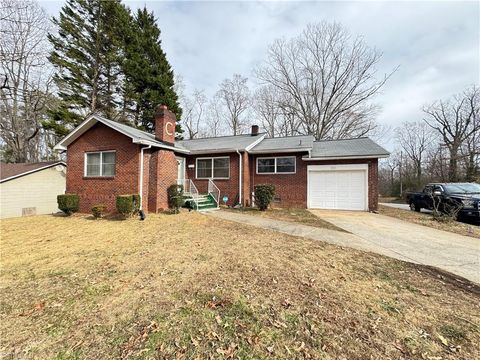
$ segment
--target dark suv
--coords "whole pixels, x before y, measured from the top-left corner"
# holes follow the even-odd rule
[[[475,222],[480,222],[480,185],[476,183],[431,183],[426,185],[422,192],[410,192],[406,194],[406,201],[412,210],[420,211],[422,208],[432,210],[435,202],[437,209],[443,212],[447,212],[447,209],[454,207],[462,207],[458,214],[458,218],[472,220]]]

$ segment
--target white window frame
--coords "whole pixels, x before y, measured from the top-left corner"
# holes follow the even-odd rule
[[[296,174],[296,156],[279,156],[275,157],[257,157],[256,160],[256,174],[258,175],[281,174],[279,175],[288,174]],[[277,172],[277,159],[280,158],[293,158],[294,160],[294,171],[292,172]],[[261,174],[258,170],[259,161],[258,160],[262,159],[260,160],[274,159],[274,172],[261,172]]]
[[[116,161],[117,159],[116,154],[116,150],[108,150],[106,151],[95,151],[85,152],[84,157],[84,177],[94,178],[97,177],[115,177],[116,175]],[[100,154],[100,175],[87,175],[87,155],[89,155],[90,154]],[[115,175],[103,175],[103,153],[115,153]]]
[[[198,179],[204,180],[209,179],[215,179],[226,180],[230,179],[230,157],[228,156],[221,156],[219,157],[202,157],[196,158],[195,165],[195,178]],[[214,163],[214,159],[228,159],[228,177],[213,177],[214,173],[214,166],[213,168]],[[199,177],[198,174],[198,160],[211,160],[212,164],[211,170],[211,177]]]

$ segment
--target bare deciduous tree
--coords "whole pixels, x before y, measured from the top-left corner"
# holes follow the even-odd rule
[[[270,46],[266,63],[255,70],[256,74],[261,83],[271,85],[286,101],[283,106],[300,121],[302,133],[315,135],[315,139],[357,137],[367,134],[377,126],[374,117],[378,108],[369,101],[378,93],[392,73],[376,78],[376,67],[381,58],[381,53],[368,47],[360,37],[353,39],[346,29],[337,23],[331,24],[324,22],[319,24],[309,25],[301,35],[290,40],[278,39]]]
[[[189,139],[193,139],[201,135],[202,129],[205,124],[201,123],[206,119],[204,119],[205,107],[207,103],[207,98],[203,90],[195,90],[191,96],[182,96],[180,99],[182,107],[182,118],[183,124],[187,131],[187,135]]]
[[[223,111],[221,104],[221,100],[217,93],[209,102],[206,113],[206,128],[204,131],[203,136],[217,137],[225,134],[226,132]]]
[[[0,69],[4,77],[0,91],[0,118],[1,140],[5,145],[5,149],[11,153],[13,161],[19,162],[32,161],[37,161],[46,156],[40,149],[46,149],[45,143],[46,139],[41,129],[41,123],[45,118],[47,109],[53,98],[50,91],[51,79],[51,73],[48,69],[47,57],[49,50],[46,36],[50,25],[48,18],[45,12],[36,2],[30,1],[1,0],[0,5],[2,9],[6,9],[6,16],[0,20]]]
[[[248,79],[238,74],[234,74],[232,79],[227,79],[223,80],[217,93],[217,97],[225,109],[224,113],[225,119],[234,135],[239,135],[246,124],[245,116],[250,105],[250,92],[247,83]]]
[[[433,137],[431,133],[432,130],[423,122],[405,122],[395,130],[395,137],[398,143],[401,147],[410,161],[414,164],[414,170],[417,182],[420,183],[422,178],[422,169],[424,164],[426,152],[427,152],[431,143]]]
[[[480,131],[480,123],[479,119],[480,113],[480,90],[475,85],[462,93],[454,96],[453,98],[445,101],[441,100],[425,107],[423,110],[426,115],[424,120],[429,126],[437,131],[449,152],[449,166],[448,175],[449,181],[455,181],[459,180],[458,164],[461,157],[461,150],[462,146],[467,139],[477,136]]]
[[[256,91],[253,97],[253,106],[256,117],[261,121],[261,125],[269,137],[273,137],[278,136],[280,132],[279,129],[280,128],[282,112],[279,106],[277,98],[274,89],[270,86],[263,86]]]

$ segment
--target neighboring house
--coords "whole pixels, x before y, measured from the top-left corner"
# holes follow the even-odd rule
[[[55,149],[67,151],[67,192],[80,195],[81,212],[89,212],[93,205],[101,203],[114,211],[116,195],[138,193],[142,195],[142,208],[153,213],[168,207],[167,189],[172,183],[183,183],[188,192],[212,193],[218,199],[217,187],[220,192],[220,203],[226,195],[228,205],[241,204],[245,206],[252,206],[254,185],[270,182],[276,186],[275,206],[363,210],[376,210],[378,202],[378,159],[389,155],[387,151],[368,138],[328,141],[314,141],[313,136],[301,136],[267,139],[264,134],[258,134],[258,126],[253,126],[251,134],[175,141],[175,115],[164,106],[160,106],[155,113],[155,135],[94,115],[89,117],[58,144]]]
[[[48,214],[58,212],[57,201],[57,195],[65,193],[66,185],[66,164],[61,161],[54,161],[50,162],[30,163],[0,163],[0,218],[5,218],[41,214]]]

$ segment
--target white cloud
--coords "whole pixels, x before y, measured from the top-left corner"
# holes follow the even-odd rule
[[[458,93],[471,84],[480,82],[479,66],[480,62],[480,37],[479,32],[480,6],[478,2],[432,2],[201,2],[125,1],[132,8],[145,6],[156,13],[161,30],[164,48],[175,71],[183,77],[188,88],[206,89],[207,94],[213,94],[221,80],[238,72],[251,78],[253,66],[264,58],[268,44],[278,37],[292,37],[299,33],[307,23],[325,20],[342,22],[354,35],[361,35],[369,45],[383,52],[383,58],[379,68],[379,74],[387,73],[400,64],[399,69],[392,77],[377,100],[383,110],[378,117],[380,122],[394,126],[404,121],[418,120],[422,118],[421,108],[424,104]],[[42,3],[53,16],[57,14],[61,4],[57,2]]]

